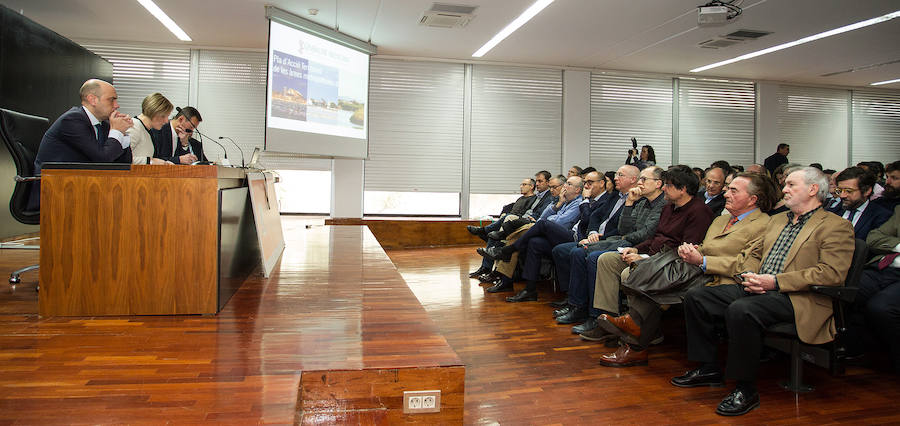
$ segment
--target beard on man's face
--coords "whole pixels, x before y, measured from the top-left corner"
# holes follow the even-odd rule
[[[900,188],[896,188],[890,185],[885,185],[884,192],[883,190],[882,196],[888,198],[900,198]]]

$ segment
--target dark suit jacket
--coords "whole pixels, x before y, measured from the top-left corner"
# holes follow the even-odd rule
[[[101,122],[101,137],[102,143],[98,142],[95,130],[82,106],[72,108],[58,118],[50,127],[42,138],[35,160],[35,173],[40,175],[43,163],[50,162],[79,162],[92,163],[107,162],[130,163],[132,158],[130,147],[123,148],[118,140],[108,137],[110,127],[108,121]]]
[[[724,191],[718,195],[711,200],[707,205],[713,213],[713,216],[721,215],[725,205]],[[697,193],[697,197],[702,201],[706,202],[705,190],[702,190]]]
[[[535,219],[538,219],[541,215],[541,214],[548,205],[554,204],[558,201],[558,197],[553,197],[548,189],[544,196],[534,208],[531,216]]]
[[[788,163],[789,162],[786,156],[779,154],[781,153],[776,152],[768,157],[764,160],[764,166],[770,173],[774,177],[775,169],[782,164]]]
[[[594,228],[590,227],[594,212],[604,209],[611,199],[611,193],[607,192],[595,200],[591,200],[587,203],[584,203],[579,206],[580,214],[577,230],[577,240],[579,241],[587,237],[588,231],[599,226],[600,222],[597,223]]]
[[[166,160],[176,164],[181,164],[178,157],[190,153],[179,145],[173,152],[172,130],[170,122],[166,122],[159,130],[151,130],[151,135],[154,145],[154,157]],[[194,138],[190,138],[190,144],[193,151],[199,161],[208,161],[204,155],[201,142]]]
[[[892,212],[880,205],[873,203],[870,200],[869,204],[863,212],[854,227],[855,237],[865,240],[871,230],[878,228],[888,220],[891,216]],[[845,211],[839,203],[836,207],[828,210],[840,216],[844,215]]]
[[[607,193],[608,197],[603,206],[594,210],[590,216],[587,228],[587,233],[594,231],[601,232],[603,239],[614,235],[618,235],[618,218],[622,210],[622,207],[614,213],[612,218],[607,223],[605,229],[599,229],[602,222],[607,220],[620,195],[618,191]]]

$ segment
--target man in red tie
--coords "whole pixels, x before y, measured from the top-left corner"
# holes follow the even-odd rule
[[[869,267],[864,270],[859,283],[859,289],[854,304],[854,311],[864,314],[867,329],[872,331],[880,341],[887,344],[895,371],[900,373],[900,257],[900,206],[897,206],[889,220],[868,234],[867,243],[871,252],[878,254]]]
[[[774,204],[776,196],[775,190],[762,175],[751,173],[740,173],[725,189],[725,208],[731,214],[718,216],[709,227],[701,246],[685,243],[678,247],[678,253],[683,260],[702,269],[710,285],[733,284],[737,258],[742,249],[752,240],[761,237],[769,220],[766,213]],[[616,318],[603,314],[598,318],[599,326],[608,332],[618,336],[623,343],[615,352],[601,356],[600,365],[619,367],[647,364],[647,347],[654,338],[658,337],[662,311],[660,305],[676,303],[690,287],[680,286],[671,293],[649,295],[640,288],[640,282],[633,287],[623,285],[628,298],[629,312]],[[653,256],[664,255],[660,253]]]

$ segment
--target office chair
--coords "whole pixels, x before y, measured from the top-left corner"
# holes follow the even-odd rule
[[[13,217],[22,224],[37,225],[40,221],[39,203],[32,202],[31,198],[37,194],[32,187],[40,181],[40,176],[34,176],[34,162],[37,149],[44,134],[49,127],[48,119],[0,108],[0,135],[13,160],[16,167],[15,186],[10,202],[10,211]],[[11,285],[21,282],[20,274],[32,270],[37,269],[40,265],[31,265],[12,272],[9,281]],[[19,248],[32,248],[19,246],[8,246]]]

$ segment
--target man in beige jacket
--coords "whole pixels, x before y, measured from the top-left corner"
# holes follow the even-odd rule
[[[695,287],[687,293],[684,302],[688,342],[688,357],[702,366],[670,380],[673,385],[683,387],[719,385],[724,380],[716,360],[718,335],[716,326],[724,323],[728,333],[728,357],[725,377],[737,380],[736,388],[719,403],[715,413],[726,416],[742,415],[759,406],[759,396],[755,384],[763,337],[766,328],[776,323],[795,322],[799,338],[806,343],[821,344],[832,340],[835,334],[831,299],[808,292],[809,285],[842,285],[853,257],[853,229],[849,222],[824,210],[822,206],[828,191],[828,179],[817,169],[809,167],[790,169],[783,189],[785,204],[790,210],[772,217],[763,236],[744,249],[737,258],[738,271],[759,271],[742,273],[742,283],[728,285]]]

